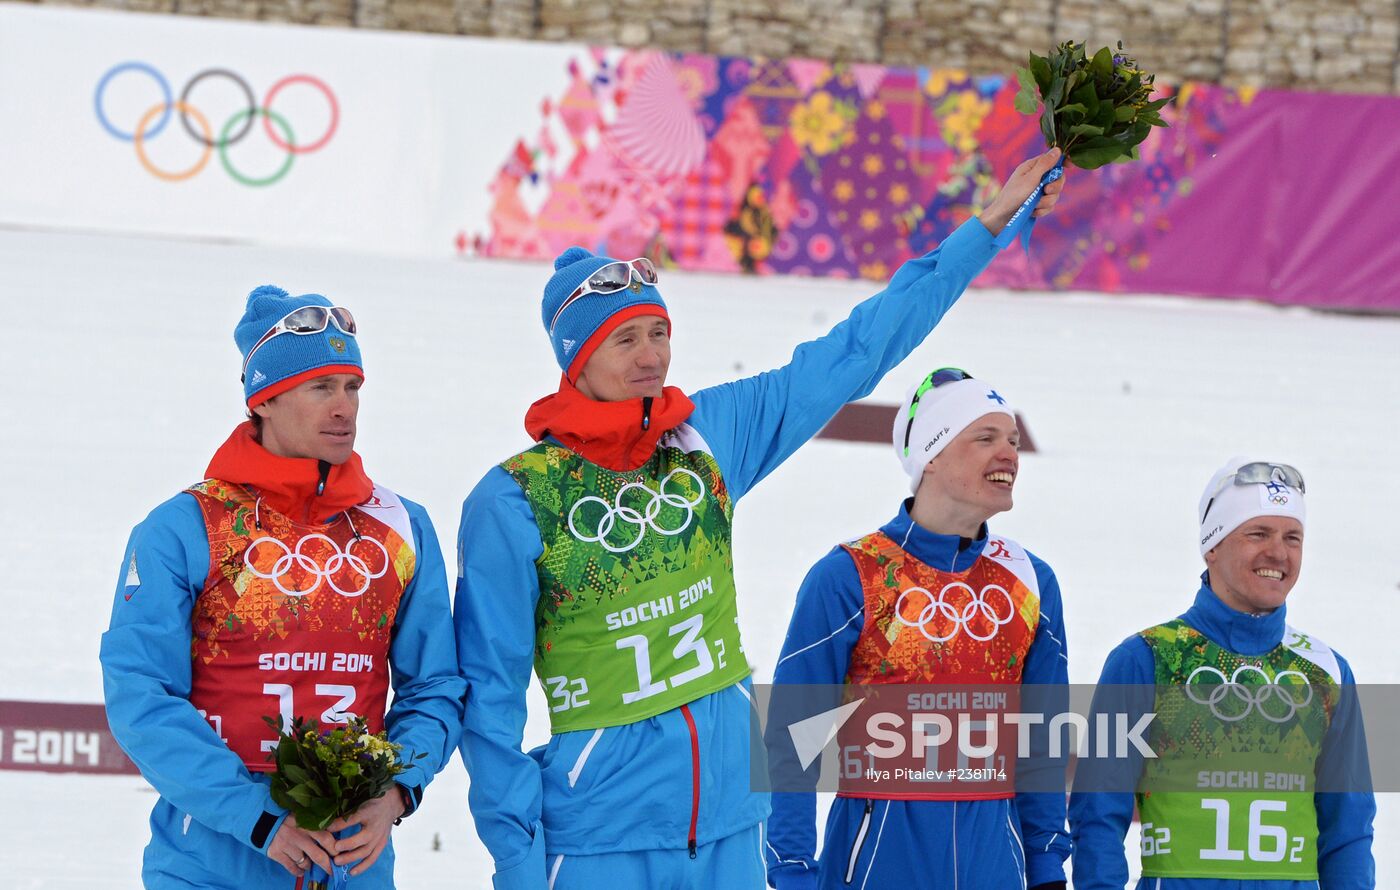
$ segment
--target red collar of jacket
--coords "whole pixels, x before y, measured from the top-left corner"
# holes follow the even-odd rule
[[[565,377],[561,377],[559,390],[535,402],[528,411],[525,420],[526,431],[537,442],[550,435],[589,461],[614,471],[629,471],[641,466],[651,457],[661,436],[685,421],[695,409],[692,401],[677,387],[665,387],[660,398],[639,398],[616,402],[596,401],[584,395]]]
[[[268,507],[295,520],[306,522],[322,522],[351,507],[366,501],[373,492],[373,484],[363,470],[360,457],[356,452],[341,465],[330,465],[312,458],[283,457],[271,453],[256,440],[252,423],[244,422],[238,426],[214,455],[206,471],[206,478],[252,487]]]

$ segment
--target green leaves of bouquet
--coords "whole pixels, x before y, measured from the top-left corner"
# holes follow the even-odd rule
[[[1018,111],[1032,115],[1043,102],[1039,125],[1049,147],[1058,146],[1070,162],[1083,169],[1094,169],[1109,163],[1139,159],[1138,146],[1145,140],[1153,127],[1168,127],[1159,112],[1172,98],[1150,99],[1155,76],[1138,68],[1136,61],[1126,55],[1120,40],[1116,54],[1106,46],[1088,57],[1083,43],[1068,41],[1057,46],[1046,58],[1030,52],[1028,68],[1018,69],[1018,78],[1022,88],[1014,103]]]
[[[271,785],[271,795],[274,801],[294,814],[298,825],[309,830],[323,830],[338,817],[349,815],[392,788],[395,777],[408,768],[398,757],[402,746],[388,741],[386,733],[369,733],[365,717],[355,717],[336,729],[317,731],[317,724],[296,716],[292,721],[290,731],[282,732],[279,718],[264,718],[278,733],[278,744],[268,759],[275,764]]]

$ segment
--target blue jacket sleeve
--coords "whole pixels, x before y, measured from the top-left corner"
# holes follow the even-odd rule
[[[862,302],[824,337],[797,346],[790,363],[780,369],[696,392],[691,423],[706,438],[735,502],[822,428],[845,403],[867,396],[882,377],[919,345],[971,282],[996,255],[993,237],[975,217],[958,228],[932,253],[903,263],[884,291]]]
[[[1376,886],[1375,864],[1372,852],[1373,822],[1376,812],[1374,796],[1369,790],[1318,793],[1314,796],[1318,822],[1318,864],[1321,890],[1367,890]],[[1343,689],[1325,740],[1318,780],[1327,787],[1370,789],[1368,757],[1361,710],[1356,695],[1355,679],[1348,663],[1338,654]]]
[[[1065,879],[1065,861],[1070,857],[1071,847],[1066,821],[1065,795],[1062,790],[1017,793],[1016,803],[1026,858],[1026,879],[1029,887]],[[1067,704],[1068,672],[1067,650],[1062,600],[1057,578],[1049,566],[1034,555],[1030,555],[1040,587],[1040,620],[1026,660],[1022,683],[1036,688],[1037,699],[1051,693],[1055,701],[1046,704]],[[1063,788],[1064,760],[1049,761],[1046,747],[1048,733],[1036,732],[1036,763],[1049,774],[1033,781],[1032,787],[1043,788],[1047,782]]]
[[[212,830],[224,833],[255,849],[264,851],[287,813],[272,801],[267,785],[256,781],[189,699],[192,684],[191,645],[193,607],[209,571],[208,541],[202,517],[194,498],[183,493],[159,506],[133,531],[124,556],[109,627],[102,637],[100,651],[106,708],[113,735],[163,799]]]
[[[421,801],[422,791],[448,761],[460,738],[465,684],[458,669],[444,563],[439,542],[428,515],[420,505],[404,500],[412,522],[416,559],[415,573],[401,599],[390,649],[390,666],[395,697],[384,721],[391,740],[403,746],[403,758],[411,765],[395,779],[410,792],[412,799],[411,811]]]
[[[1123,890],[1129,879],[1129,869],[1124,847],[1124,842],[1132,820],[1135,804],[1133,792],[1085,791],[1091,777],[1076,775],[1075,788],[1070,800],[1069,815],[1073,846],[1073,882],[1076,890]],[[1134,636],[1124,641],[1109,654],[1101,675],[1093,709],[1117,710],[1123,706],[1122,694],[1113,692],[1112,686],[1133,686],[1145,689],[1149,697],[1155,689],[1154,663],[1150,648],[1140,637]],[[1141,758],[1134,756],[1117,768],[1136,774],[1141,770]],[[1092,759],[1080,760],[1080,769],[1099,762]]]
[[[460,751],[470,777],[469,802],[478,833],[496,863],[494,886],[500,890],[546,887],[541,778],[539,764],[521,749],[527,713],[526,696],[532,672],[535,637],[534,612],[539,593],[535,562],[544,550],[535,519],[521,489],[501,467],[492,467],[464,502],[458,539],[459,559],[454,614],[459,664],[468,686]]]
[[[815,564],[802,583],[774,676],[774,684],[834,685],[843,683],[849,667],[850,656],[864,625],[864,594],[854,563],[844,549],[837,547]],[[772,813],[768,821],[765,855],[770,886],[783,889],[816,886],[816,793],[804,792],[775,792],[772,796]],[[790,775],[779,758],[774,757],[779,776]]]

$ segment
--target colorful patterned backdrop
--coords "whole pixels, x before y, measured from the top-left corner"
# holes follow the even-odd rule
[[[929,250],[988,201],[1016,164],[1043,148],[1035,121],[1014,111],[1014,77],[971,77],[960,71],[594,49],[571,58],[556,94],[540,100],[537,131],[523,134],[494,176],[489,231],[459,236],[457,247],[490,256],[550,259],[572,243],[623,258],[645,255],[682,269],[885,279],[901,261]],[[1400,252],[1392,242],[1400,199],[1400,177],[1386,176],[1400,143],[1364,121],[1400,120],[1400,99],[1227,89],[1187,83],[1165,112],[1172,129],[1154,132],[1137,163],[1069,173],[1068,190],[1057,211],[1038,225],[1029,257],[1019,249],[1006,250],[978,282],[1019,288],[1152,292],[1252,297],[1273,302],[1400,311]]]

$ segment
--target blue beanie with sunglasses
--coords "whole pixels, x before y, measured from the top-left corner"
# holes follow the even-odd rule
[[[555,273],[545,286],[541,309],[543,323],[559,365],[572,381],[601,341],[620,324],[640,315],[657,315],[670,321],[665,304],[656,286],[642,283],[634,273],[628,286],[614,293],[588,293],[573,300],[569,299],[595,272],[612,263],[627,263],[608,257],[594,254],[576,245],[562,252],[554,262]]]
[[[243,375],[246,404],[251,408],[318,376],[346,373],[364,377],[360,352],[355,336],[342,330],[335,321],[327,317],[325,329],[317,333],[301,334],[282,332],[264,340],[265,336],[293,311],[310,306],[332,308],[335,304],[319,294],[292,296],[282,289],[271,285],[262,285],[249,294],[244,315],[235,328],[234,337],[246,364]]]

